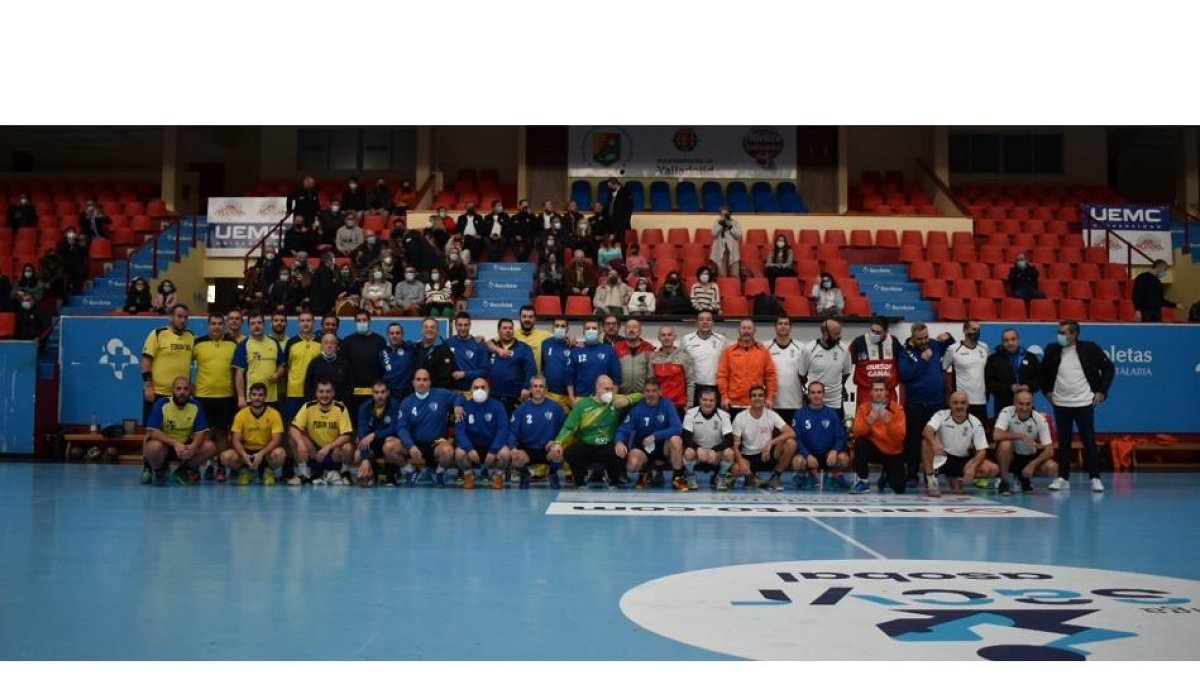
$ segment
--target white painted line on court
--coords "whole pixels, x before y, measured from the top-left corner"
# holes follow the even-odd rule
[[[863,544],[857,540],[842,532],[822,522],[815,517],[810,516],[806,519],[821,527],[842,539],[857,548],[878,559],[886,559],[886,557]]]

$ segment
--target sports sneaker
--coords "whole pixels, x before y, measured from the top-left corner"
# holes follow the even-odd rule
[[[673,477],[672,484],[672,490],[684,492],[688,490],[687,479],[681,474],[677,474]]]
[[[418,472],[413,471],[405,474],[404,485],[406,487],[414,488],[417,486],[417,482]]]
[[[421,469],[418,475],[417,482],[421,484],[433,484],[435,472],[428,467]]]
[[[462,489],[470,490],[475,488],[476,484],[475,471],[466,471],[463,476]]]
[[[153,470],[147,466],[145,466],[141,475],[141,485],[149,485],[153,483],[155,478]]]
[[[167,485],[168,474],[167,470],[165,469],[154,471],[152,469],[153,479],[153,485],[157,487],[163,487]]]
[[[252,480],[252,473],[248,468],[244,468],[239,470],[235,478],[236,485],[242,486],[249,485]],[[223,482],[227,479],[224,471],[218,473],[218,482]]]
[[[339,474],[340,476],[340,480],[336,485],[353,485],[355,482],[354,476],[349,472],[344,471]]]
[[[725,491],[731,490],[734,486],[737,478],[731,473],[727,473],[718,483],[718,490]]]
[[[783,491],[784,489],[782,481],[780,477],[774,474],[770,479],[768,483],[768,488],[772,491]]]
[[[1010,482],[1006,480],[1001,480],[999,487],[999,495],[1004,496],[1010,496],[1012,493]]]
[[[261,483],[265,486],[272,486],[276,485],[277,481],[276,477],[273,471],[269,467],[262,475]]]
[[[216,472],[212,461],[211,460],[206,463],[203,475],[203,480],[210,482],[214,480]],[[220,468],[223,470],[223,467]]]
[[[1032,484],[1030,479],[1023,476],[1021,476],[1019,480],[1022,493],[1029,494],[1034,493],[1035,490]]]
[[[518,489],[529,489],[531,484],[531,474],[527,471],[521,471],[518,476]]]
[[[495,490],[504,489],[505,479],[504,472],[500,471],[495,471],[492,477],[491,488]]]
[[[651,480],[651,473],[648,471],[642,471],[636,484],[636,489],[644,489],[650,486]]]
[[[612,479],[608,480],[610,487],[617,488],[628,488],[630,482],[627,474],[621,474]]]
[[[650,487],[663,487],[666,483],[664,473],[657,469],[656,469],[651,472],[650,479]]]
[[[839,489],[850,489],[850,484],[845,477],[844,474],[839,474],[833,477],[833,486]]]
[[[937,476],[933,475],[926,478],[927,488],[927,493],[929,497],[937,498],[941,495],[939,482]]]
[[[819,489],[823,481],[817,476],[810,473],[806,476],[805,481],[805,487],[814,491]]]
[[[433,483],[435,487],[440,488],[446,488],[445,477],[445,471],[441,472],[435,472],[434,474]]]
[[[173,481],[180,485],[189,485],[184,467],[180,466],[170,474]],[[164,472],[166,469],[164,466]]]
[[[756,489],[765,489],[769,483],[756,473],[752,473],[748,478],[749,487],[750,486]]]
[[[802,473],[798,472],[793,475],[793,485],[797,490],[801,490],[805,489],[806,482],[806,476]]]
[[[685,477],[686,483],[689,490],[698,490],[698,484],[694,473],[687,473]]]
[[[992,480],[987,478],[979,478],[974,480],[974,486],[978,489],[992,489],[994,485]]]
[[[1097,493],[1101,493],[1105,491],[1104,486],[1100,478],[1092,478],[1090,482],[1092,492]]]
[[[224,466],[220,464],[217,468],[215,472],[215,478],[216,482],[221,483],[226,482],[227,478],[227,472]]]
[[[551,471],[548,475],[548,480],[549,488],[553,490],[560,490],[561,488],[560,480],[557,471]]]
[[[301,476],[295,475],[285,480],[285,484],[289,486],[299,486],[303,484]],[[263,484],[270,484],[265,479]]]
[[[1047,488],[1053,491],[1066,490],[1070,490],[1070,484],[1068,480],[1058,476],[1054,481],[1053,480]]]
[[[860,479],[855,481],[855,482],[851,488],[851,494],[866,494],[870,492],[870,486],[867,480]]]

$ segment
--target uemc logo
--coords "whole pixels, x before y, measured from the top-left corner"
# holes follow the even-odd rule
[[[1166,222],[1167,218],[1167,210],[1159,207],[1138,207],[1092,206],[1088,208],[1088,215],[1094,220],[1101,222],[1141,223],[1154,224]]]
[[[1200,594],[1200,581],[1083,568],[963,561],[875,560],[834,560],[760,564],[709,569],[657,579],[630,590],[621,598],[621,610],[636,624],[675,640],[740,657],[760,659],[1055,660],[1116,659],[1194,659],[1200,656],[1200,646],[1194,638],[1200,625],[1200,609],[1193,602]],[[796,640],[797,629],[820,626],[820,640]]]

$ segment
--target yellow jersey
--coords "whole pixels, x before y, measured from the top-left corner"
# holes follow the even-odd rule
[[[143,348],[143,355],[153,360],[151,369],[153,389],[156,395],[170,397],[173,381],[178,377],[190,378],[190,374],[195,336],[190,330],[185,329],[178,335],[168,327],[162,327],[151,332],[146,339]]]
[[[154,405],[147,425],[147,429],[156,429],[163,432],[170,437],[182,443],[187,443],[195,433],[207,431],[209,427],[203,411],[194,398],[190,398],[182,407],[175,405],[172,398],[161,398]]]
[[[195,395],[200,398],[225,398],[234,396],[234,385],[232,363],[236,345],[234,341],[223,337],[215,340],[208,336],[203,336],[196,339],[193,346],[192,358],[196,365]]]
[[[525,344],[530,347],[533,352],[535,362],[538,374],[542,374],[542,343],[553,336],[550,332],[540,328],[535,327],[529,335],[524,334],[522,329],[518,327],[513,334],[516,340]]]
[[[301,335],[294,336],[287,342],[285,350],[285,358],[288,369],[286,391],[286,396],[290,398],[302,398],[305,394],[305,383],[308,365],[321,354],[320,335],[314,335],[307,338]]]
[[[340,435],[349,435],[353,433],[353,427],[349,414],[345,405],[338,401],[332,402],[328,411],[323,411],[319,402],[315,400],[306,403],[302,406],[292,421],[292,425],[304,431],[312,441],[320,447],[327,445],[332,442]]]
[[[266,379],[285,363],[283,350],[279,343],[272,338],[264,336],[261,340],[252,338],[247,339],[238,344],[234,354],[233,367],[246,371],[245,376],[245,385],[247,390],[244,394],[248,400],[249,386],[260,382],[267,386],[267,402],[277,402],[279,389]]]
[[[266,406],[262,415],[255,415],[251,407],[247,406],[239,411],[235,417],[232,426],[233,433],[242,435],[241,441],[246,450],[253,452],[263,449],[271,440],[273,434],[282,434],[284,429],[282,418],[279,412],[270,406]]]

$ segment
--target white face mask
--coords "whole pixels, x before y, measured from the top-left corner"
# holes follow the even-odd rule
[[[705,283],[709,282],[710,278],[710,277],[706,272],[705,274],[701,274],[699,277],[699,281],[703,283]]]
[[[367,334],[370,330],[370,322],[357,322],[356,325],[357,332],[361,334]]]
[[[883,342],[884,336],[882,335],[871,333],[869,337],[870,341],[874,344],[879,344]]]
[[[418,392],[414,392],[414,395],[420,400],[424,400],[428,397],[429,393],[429,392],[422,393]]]
[[[458,262],[460,258],[459,254],[457,253],[452,253],[450,256],[450,260],[453,262]]]
[[[488,397],[488,392],[484,389],[474,389],[472,392],[472,400],[477,403],[481,404],[487,401]]]
[[[613,392],[607,391],[600,395],[599,399],[606,404],[611,404],[613,400]]]
[[[827,289],[833,288],[832,287],[832,282],[828,280],[823,280],[821,283],[822,288]]]
[[[274,260],[276,254],[272,253],[267,253],[265,257],[269,261]]]
[[[389,265],[389,266],[393,263],[393,259],[390,257],[385,257],[383,261],[385,265]]]
[[[567,334],[567,330],[565,328],[557,327],[553,329],[553,334],[556,339],[561,339],[565,338]]]
[[[445,218],[446,216],[446,212],[444,211],[439,211],[437,215],[438,215],[438,218]]]
[[[415,273],[411,272],[405,272],[405,277],[407,281],[411,281],[415,280]]]
[[[598,330],[594,329],[586,329],[584,335],[587,342],[593,344],[597,342],[599,338],[599,334]]]
[[[340,206],[336,204],[335,204],[331,206],[331,212],[334,213],[338,213],[340,210]]]
[[[436,272],[434,272],[430,274],[430,279],[433,281],[438,281],[440,278],[440,274]]]
[[[377,281],[381,281],[383,279],[383,275],[381,272],[377,272],[373,274],[373,278]]]
[[[32,309],[33,305],[33,303],[29,301],[22,301],[21,306],[24,310],[28,311]]]

